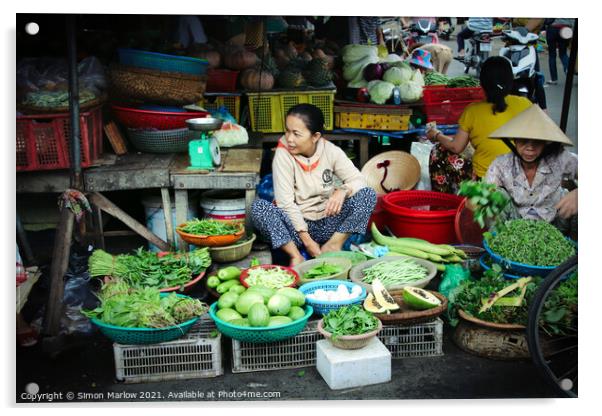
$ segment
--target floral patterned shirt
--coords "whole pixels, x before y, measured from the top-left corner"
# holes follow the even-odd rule
[[[541,219],[551,222],[556,216],[556,210],[555,206],[567,192],[561,185],[563,177],[577,179],[577,156],[569,151],[564,150],[556,156],[541,160],[531,186],[529,184],[519,159],[512,153],[505,154],[495,159],[488,169],[485,179],[486,182],[493,183],[506,191],[511,198],[521,217],[527,219]]]

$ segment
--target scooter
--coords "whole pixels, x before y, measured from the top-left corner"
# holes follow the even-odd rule
[[[524,96],[528,98],[533,102],[537,102],[537,97],[538,89],[543,87],[543,81],[540,74],[535,70],[537,59],[536,45],[539,38],[537,34],[531,33],[524,27],[517,27],[513,29],[503,31],[503,38],[505,46],[500,49],[499,55],[507,58],[511,63],[515,80],[513,94]]]
[[[464,73],[468,73],[472,67],[476,72],[476,76],[479,77],[482,63],[489,57],[492,49],[492,40],[499,35],[489,31],[475,33],[469,40],[469,45],[463,58],[457,57],[455,58],[465,65]]]
[[[437,32],[438,36],[440,39],[449,40],[452,33],[454,32],[455,28],[452,23],[451,18],[448,17],[438,18],[438,27]]]
[[[433,19],[418,19],[412,24],[410,28],[409,35],[405,40],[409,48],[414,44],[419,43],[425,44],[432,43],[439,43],[437,32],[437,22]]]

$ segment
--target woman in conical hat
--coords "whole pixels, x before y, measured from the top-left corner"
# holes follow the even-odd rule
[[[488,169],[485,180],[505,190],[511,198],[521,218],[545,220],[560,225],[565,220],[577,213],[577,189],[568,192],[567,181],[576,185],[577,175],[577,156],[566,150],[564,146],[573,146],[571,141],[538,105],[533,105],[490,134],[490,140],[502,139],[512,151],[495,159]]]

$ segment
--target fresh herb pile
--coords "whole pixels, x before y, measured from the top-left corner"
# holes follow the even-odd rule
[[[502,192],[498,191],[496,185],[480,181],[463,181],[460,185],[459,195],[466,196],[471,205],[474,207],[474,219],[482,228],[485,227],[485,220],[494,219],[503,211],[511,200]]]
[[[163,328],[180,324],[203,314],[208,310],[208,306],[197,299],[179,297],[174,293],[162,296],[157,288],[150,288],[134,289],[121,279],[116,278],[104,283],[100,291],[97,295],[101,302],[100,306],[93,310],[87,311],[82,310],[82,314],[88,317],[97,319],[107,324],[129,328]]]
[[[228,223],[220,221],[208,219],[194,219],[185,223],[180,229],[183,232],[196,235],[205,235],[209,236],[228,235],[235,234],[241,230],[241,224],[236,224]]]
[[[368,312],[358,305],[350,305],[335,310],[331,310],[323,319],[323,327],[325,331],[332,334],[332,340],[340,336],[351,335],[361,335],[372,331],[378,328],[379,321],[372,313]]]
[[[323,262],[323,263],[308,270],[303,276],[304,279],[316,279],[325,278],[341,272],[342,268],[339,266],[327,263],[328,262]]]
[[[364,274],[362,282],[371,284],[377,277],[385,287],[403,284],[408,284],[425,279],[428,275],[427,269],[423,266],[408,258],[399,260],[379,262],[370,267],[363,270]]]
[[[252,268],[248,269],[248,275],[245,279],[245,282],[249,287],[254,286],[264,286],[272,289],[276,289],[288,286],[294,283],[296,277],[286,270],[279,267],[274,267],[272,268]]]
[[[567,240],[557,228],[543,220],[532,220],[518,219],[505,222],[503,227],[494,235],[485,233],[488,245],[498,255],[508,260],[534,266],[557,266],[576,253],[575,247]]]
[[[488,298],[513,283],[504,279],[501,267],[497,264],[493,264],[491,269],[487,270],[480,280],[465,280],[448,295],[450,322],[454,327],[458,323],[457,313],[460,309],[473,316],[485,321],[503,324],[518,324],[526,326],[528,321],[529,306],[538,287],[541,282],[541,278],[534,278],[531,282],[527,283],[526,290],[521,306],[514,307],[494,305],[483,313],[478,313],[482,306],[482,300]],[[577,291],[578,281],[576,273],[557,287],[547,299],[542,312],[540,326],[547,334],[566,334],[576,329],[577,307]],[[505,296],[510,297],[515,296],[521,291],[518,289]]]
[[[449,77],[448,77],[444,74],[435,71],[431,71],[424,74],[424,81],[426,86],[440,85],[445,86],[449,81]]]
[[[446,86],[451,88],[472,87],[479,87],[480,83],[479,79],[469,75],[462,75],[450,79]]]
[[[181,286],[189,282],[192,278],[197,276],[211,265],[211,258],[207,248],[196,249],[188,253],[169,253],[161,257],[155,253],[138,248],[133,255],[125,254],[114,256],[102,250],[95,250],[88,260],[89,274],[93,277],[113,276],[123,279],[124,283],[134,288],[152,287],[159,289]]]

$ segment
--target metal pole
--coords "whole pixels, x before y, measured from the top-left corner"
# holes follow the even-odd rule
[[[68,63],[69,85],[69,98],[70,120],[70,138],[71,182],[71,187],[77,189],[82,189],[81,182],[81,164],[80,125],[79,120],[80,116],[79,99],[79,91],[77,65],[76,38],[76,15],[67,15],[67,22]]]
[[[571,49],[566,77],[566,81],[564,89],[564,93],[562,109],[560,123],[560,127],[563,132],[566,132],[567,123],[572,91],[574,74],[575,72],[578,46],[577,48],[578,29],[577,24],[578,19],[575,19],[575,22],[573,30],[573,35],[571,43]]]

